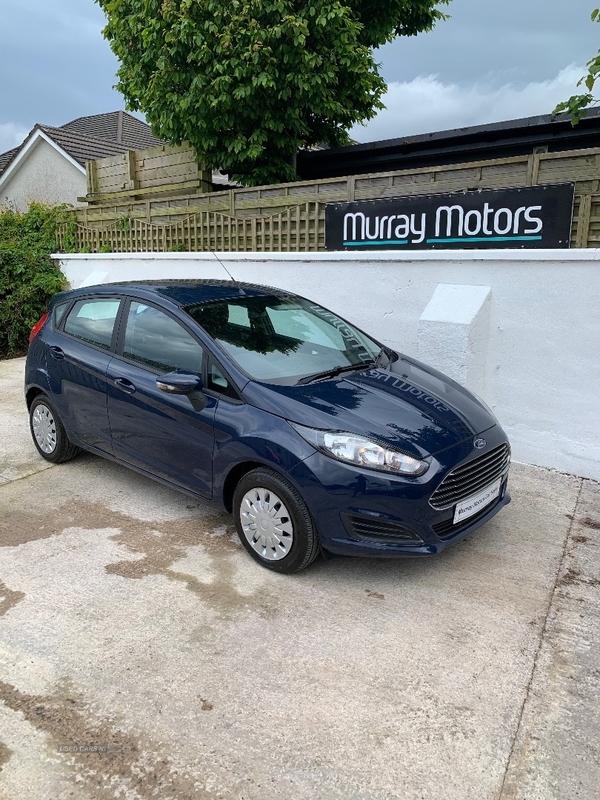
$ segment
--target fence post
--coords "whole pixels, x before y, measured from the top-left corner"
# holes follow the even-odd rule
[[[355,190],[356,176],[349,176],[347,179],[347,194],[348,202],[354,202],[355,198]]]
[[[137,170],[136,151],[128,150],[125,155],[126,166],[128,181],[127,189],[134,190],[139,188],[139,181],[137,177]]]
[[[212,171],[207,169],[204,164],[198,164],[198,169],[197,176],[199,184],[198,191],[201,193],[209,193],[213,191],[212,180]]]
[[[587,247],[588,243],[590,228],[592,201],[592,197],[590,194],[580,195],[579,211],[577,221],[576,247],[583,248]]]
[[[97,165],[96,161],[87,161],[86,164],[87,192],[90,196],[97,192]]]

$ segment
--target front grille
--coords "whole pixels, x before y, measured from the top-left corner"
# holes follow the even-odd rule
[[[363,515],[352,515],[344,513],[341,516],[345,527],[352,538],[369,541],[394,543],[421,544],[422,540],[418,534],[410,529],[398,523],[380,518]]]
[[[502,444],[489,452],[458,467],[449,473],[431,496],[429,503],[435,510],[444,510],[476,494],[491,484],[506,471],[510,462],[510,449],[508,444]]]

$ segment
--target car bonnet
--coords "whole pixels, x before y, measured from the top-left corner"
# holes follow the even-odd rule
[[[470,392],[440,373],[406,357],[402,357],[387,369],[369,369],[306,385],[285,386],[260,384],[252,382],[245,387],[244,394],[250,403],[293,422],[325,430],[347,431],[376,439],[416,457],[433,455],[481,433],[496,424],[495,418]]]

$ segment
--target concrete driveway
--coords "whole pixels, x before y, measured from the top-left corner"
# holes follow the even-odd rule
[[[65,465],[49,466],[38,457],[30,440],[22,395],[23,359],[0,363],[0,797],[6,800],[217,798],[247,800],[392,800],[508,800],[596,800],[600,783],[600,598],[600,487],[592,481],[515,464],[511,479],[512,504],[482,530],[436,559],[421,561],[332,560],[292,577],[274,575],[256,565],[237,543],[230,517],[102,459],[86,454]]]

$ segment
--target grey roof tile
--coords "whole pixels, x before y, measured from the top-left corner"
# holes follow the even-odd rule
[[[118,111],[108,113],[78,118],[60,127],[37,124],[21,145],[0,155],[0,175],[5,171],[36,130],[41,130],[78,163],[84,166],[86,161],[102,158],[131,150],[139,150],[161,145],[166,143],[153,135],[149,126],[126,112]]]
[[[12,159],[17,153],[21,147],[16,147],[4,153],[0,154],[0,175],[8,165]]]
[[[124,152],[131,148],[123,144],[70,131],[63,128],[55,128],[41,125],[37,127],[45,133],[57,144],[79,163],[84,166],[86,161],[102,158]]]
[[[125,149],[134,150],[144,149],[166,143],[153,135],[150,126],[125,111],[118,111],[78,118],[60,127],[65,130],[98,139],[106,140],[124,145]]]

